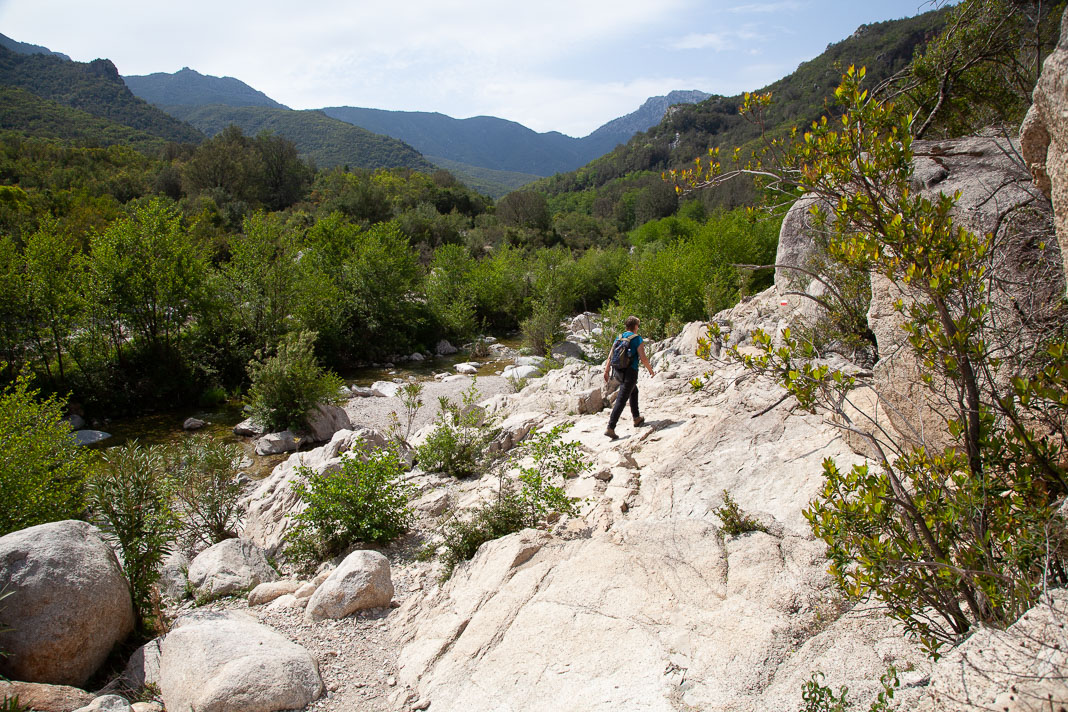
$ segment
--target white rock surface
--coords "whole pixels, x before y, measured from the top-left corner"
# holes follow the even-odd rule
[[[383,397],[393,397],[397,396],[401,385],[390,381],[377,381],[371,387],[373,391]]]
[[[255,453],[262,456],[280,454],[295,451],[298,446],[297,437],[295,433],[290,430],[285,430],[279,432],[266,434],[254,441]]]
[[[134,618],[132,602],[119,562],[97,528],[85,522],[69,520],[35,526],[0,537],[0,591],[12,592],[0,605],[4,623],[13,630],[0,633],[0,647],[7,655],[0,658],[0,675],[24,681],[80,686],[103,664],[114,645],[124,639],[133,629]]]
[[[265,582],[258,585],[249,593],[248,604],[251,607],[266,604],[286,594],[292,594],[298,590],[302,585],[300,581],[289,579],[275,581]]]
[[[213,598],[234,594],[266,582],[276,581],[279,577],[277,573],[268,562],[262,549],[254,543],[245,539],[229,539],[212,546],[199,554],[189,565],[188,575],[189,581],[198,596],[205,596]]]
[[[349,554],[345,559],[316,590],[309,599],[304,619],[309,622],[342,618],[360,610],[390,606],[394,591],[388,558],[377,552],[362,550]]]
[[[457,353],[458,349],[447,340],[442,339],[436,346],[435,351],[438,355],[449,355]]]
[[[502,377],[514,379],[527,379],[539,377],[542,373],[541,368],[531,365],[513,365],[505,368],[502,373]]]
[[[176,621],[171,632],[161,639],[158,683],[167,711],[174,712],[266,712],[300,709],[319,697],[323,689],[316,661],[306,650],[249,617],[232,614],[223,616],[209,614]]]
[[[193,417],[188,417],[183,423],[183,429],[188,430],[198,430],[204,427],[207,423],[201,419]]]
[[[346,411],[339,406],[328,404],[319,404],[308,417],[309,429],[305,436],[313,442],[328,442],[336,432],[343,430],[352,430],[352,424]]]
[[[479,366],[479,364],[474,362],[462,362],[454,365],[454,369],[458,374],[465,375],[471,375],[476,374]]]

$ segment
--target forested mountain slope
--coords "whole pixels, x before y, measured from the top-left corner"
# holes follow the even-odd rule
[[[133,95],[121,79],[114,64],[108,59],[98,59],[89,63],[73,62],[54,55],[38,54],[18,54],[0,46],[0,84],[23,89],[39,97],[166,140],[182,143],[199,143],[204,136],[192,127],[170,116]]]
[[[436,168],[410,146],[398,140],[331,118],[319,110],[298,111],[258,106],[236,106],[210,105],[206,106],[165,106],[165,111],[188,122],[208,135],[213,136],[232,124],[238,126],[248,135],[255,135],[263,131],[270,131],[294,142],[299,152],[323,168],[346,166],[353,168],[383,168],[404,167],[432,173]]]
[[[205,75],[186,67],[176,72],[123,77],[126,84],[135,95],[155,105],[178,105],[199,106],[217,104],[232,106],[260,106],[283,109],[288,108],[236,78]]]

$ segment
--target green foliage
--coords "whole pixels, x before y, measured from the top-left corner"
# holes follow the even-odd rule
[[[471,559],[482,544],[522,530],[526,527],[527,516],[522,504],[514,494],[506,493],[498,499],[478,507],[468,519],[452,519],[444,529],[442,546],[444,550],[442,557],[443,569],[442,580],[447,580],[452,574],[458,564]]]
[[[427,296],[427,301],[431,311],[442,325],[446,333],[461,340],[467,339],[474,335],[478,327],[476,320],[475,303],[471,281],[471,273],[475,266],[475,261],[464,248],[458,245],[444,245],[436,250],[425,285]]]
[[[488,446],[496,435],[496,431],[477,403],[480,396],[476,379],[462,395],[460,404],[455,403],[445,396],[439,397],[439,409],[435,427],[417,451],[417,461],[425,471],[441,473],[458,478],[480,476],[489,463]]]
[[[1068,581],[1066,536],[1054,510],[1068,492],[1063,425],[1068,419],[1068,344],[1056,329],[1032,337],[1045,347],[994,358],[994,344],[1010,344],[1020,335],[1000,330],[992,315],[989,270],[994,237],[976,235],[957,226],[952,217],[953,198],[943,196],[934,203],[912,193],[911,117],[875,100],[860,87],[865,71],[850,68],[836,94],[847,109],[841,122],[820,121],[780,158],[779,170],[796,182],[797,193],[814,193],[833,207],[826,220],[831,227],[830,257],[853,269],[877,272],[909,290],[910,303],[897,302],[910,347],[932,392],[951,392],[948,431],[955,445],[937,453],[907,438],[891,439],[858,431],[877,454],[877,466],[857,465],[845,473],[827,459],[824,490],[805,512],[815,534],[828,543],[832,573],[843,591],[853,599],[873,595],[936,657],[941,645],[958,641],[976,622],[1005,627],[1033,604],[1044,587]],[[821,407],[841,415],[845,394],[859,385],[862,375],[850,375],[812,361],[815,349],[785,331],[779,347],[763,332],[752,335],[758,354],[740,356],[747,367],[772,375],[809,411]]]
[[[180,519],[171,504],[167,486],[167,456],[161,446],[139,447],[135,441],[122,446],[105,450],[101,456],[102,466],[88,484],[88,500],[91,517],[118,549],[133,601],[137,625],[141,629],[148,622],[153,609],[152,590],[159,577],[163,558],[170,552],[180,527]]]
[[[23,373],[0,391],[0,536],[24,528],[53,521],[80,518],[84,511],[84,481],[91,467],[88,453],[74,442],[69,424],[63,419],[64,401],[54,396],[42,399],[38,391],[30,387],[28,374]]]
[[[0,702],[0,712],[32,712],[31,708],[21,703],[18,696],[9,697],[5,696]]]
[[[182,440],[165,452],[168,491],[181,514],[183,529],[187,540],[210,546],[237,535],[236,529],[240,515],[238,500],[241,494],[241,486],[236,480],[238,464],[244,455],[237,445],[217,442],[205,435],[198,434]]]
[[[906,108],[920,117],[914,134],[918,138],[926,136],[959,136],[969,134],[991,125],[1008,125],[1015,132],[1031,103],[1031,97],[1045,58],[1057,43],[1064,3],[1035,0],[966,0],[949,8],[945,28],[910,65],[909,70],[893,84],[894,95],[901,95]]]
[[[524,344],[530,348],[538,355],[546,356],[550,353],[552,346],[562,338],[561,318],[563,314],[559,309],[555,309],[550,303],[540,302],[535,304],[532,314],[521,322],[521,329]]]
[[[519,464],[522,458],[531,457],[531,465],[518,468],[521,487],[516,496],[526,519],[526,526],[534,527],[545,521],[552,515],[573,515],[577,514],[576,499],[567,496],[562,486],[557,483],[564,479],[577,477],[589,470],[591,463],[576,441],[564,442],[561,437],[572,427],[573,423],[561,423],[544,432],[534,431],[524,440],[513,458],[513,463]]]
[[[401,387],[398,392],[398,397],[400,398],[403,410],[403,419],[394,411],[390,413],[390,433],[399,445],[408,446],[407,440],[411,433],[416,416],[423,405],[422,395],[423,387],[422,383],[416,382],[409,382]]]
[[[803,685],[802,692],[803,705],[799,708],[799,712],[847,712],[855,707],[848,702],[848,688],[842,685],[836,694],[832,689],[822,684],[823,672],[816,671]],[[895,666],[891,666],[880,678],[882,689],[869,707],[868,712],[887,712],[894,697],[895,691],[900,685]]]
[[[251,384],[248,395],[252,418],[270,431],[285,429],[302,430],[307,427],[309,414],[319,404],[335,404],[339,402],[338,392],[344,384],[338,376],[322,369],[317,362],[314,352],[315,332],[303,331],[286,335],[272,355],[259,351],[248,367]]]
[[[458,564],[472,558],[482,544],[521,530],[542,525],[553,516],[577,514],[577,501],[567,496],[559,482],[562,478],[577,477],[589,469],[591,463],[577,442],[562,443],[562,436],[573,424],[565,422],[545,432],[533,431],[511,459],[512,465],[519,465],[525,457],[531,457],[531,465],[518,468],[519,491],[502,475],[497,500],[482,504],[466,519],[453,519],[444,527],[442,544],[443,580],[449,578]]]
[[[744,512],[725,489],[722,494],[723,505],[712,512],[721,519],[721,529],[727,536],[734,536],[754,531],[767,532],[766,526]]]
[[[341,553],[357,542],[386,543],[406,532],[411,522],[412,514],[408,504],[412,491],[410,486],[400,480],[405,468],[395,449],[376,449],[365,455],[350,455],[343,458],[340,466],[317,474],[304,467],[301,472],[303,480],[295,486],[295,491],[308,506],[294,517],[296,525],[287,536],[286,556],[312,567],[318,562]]]

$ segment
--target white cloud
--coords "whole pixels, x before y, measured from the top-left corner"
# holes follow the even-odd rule
[[[799,10],[806,4],[798,0],[781,0],[777,2],[762,2],[745,4],[732,7],[727,9],[728,12],[736,14],[765,14]]]

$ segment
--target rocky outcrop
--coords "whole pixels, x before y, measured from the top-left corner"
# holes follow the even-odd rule
[[[309,622],[342,618],[364,609],[388,607],[393,597],[394,589],[390,575],[389,559],[377,552],[360,550],[349,554],[310,597],[305,612],[305,620]]]
[[[229,539],[212,546],[199,554],[189,565],[188,578],[198,597],[216,598],[246,591],[262,583],[275,581],[280,577],[267,561],[262,549],[246,539]]]
[[[316,407],[308,417],[308,429],[303,434],[305,439],[316,443],[329,441],[336,432],[343,430],[351,430],[352,424],[348,415],[344,409],[338,406],[330,404],[321,404]]]
[[[1044,712],[1068,708],[1068,630],[1065,625],[1068,615],[1068,591],[1061,589],[1054,591],[1006,630],[980,628],[966,641],[946,654],[935,667],[927,694],[919,708],[920,712],[967,712],[990,709],[1009,712]]]
[[[245,500],[247,511],[242,536],[265,550],[268,555],[273,556],[280,554],[284,544],[285,536],[292,523],[292,516],[303,509],[304,505],[292,487],[300,477],[300,469],[306,467],[316,472],[324,472],[328,468],[340,466],[342,456],[358,456],[365,448],[384,447],[388,444],[387,439],[375,430],[361,428],[353,431],[345,430],[337,432],[327,444],[306,452],[295,453],[273,470]]]
[[[0,590],[13,592],[3,602],[0,612],[3,622],[13,630],[0,632],[0,648],[8,654],[0,659],[0,674],[16,680],[78,686],[84,683],[104,662],[112,648],[132,631],[134,622],[133,609],[129,591],[118,561],[96,527],[82,521],[61,521],[32,527],[0,537]]]
[[[823,543],[814,540],[801,512],[822,486],[821,460],[830,456],[843,468],[861,460],[822,418],[791,411],[775,384],[745,373],[738,364],[719,364],[698,394],[688,384],[710,367],[692,355],[701,325],[691,325],[678,339],[650,346],[658,375],[638,380],[647,425],[612,443],[603,436],[604,419],[568,413],[569,396],[601,381],[602,368],[577,363],[553,371],[518,394],[494,398],[486,409],[527,428],[575,422],[567,433],[594,462],[589,471],[565,483],[569,494],[582,497],[580,518],[559,521],[552,534],[528,530],[482,546],[472,561],[460,565],[447,584],[406,598],[394,624],[404,645],[398,660],[398,679],[411,700],[430,701],[432,709],[574,709],[577,701],[589,710],[755,710],[799,708],[801,685],[816,668],[863,696],[874,692],[888,661],[915,668],[913,683],[928,669],[924,655],[885,617],[843,617],[826,566]],[[771,329],[796,314],[771,290],[738,307],[735,320]],[[771,531],[724,538],[716,512],[724,490]],[[460,493],[459,506],[471,506],[471,496]]]
[[[257,455],[263,456],[280,454],[297,450],[298,446],[298,442],[296,434],[291,429],[273,433],[268,433],[256,439],[254,443],[255,451]]]
[[[1068,112],[1068,9],[1062,17],[1060,41],[1054,51],[1045,59],[1040,77],[1033,93],[1033,103],[1020,130],[1023,157],[1039,189],[1052,200],[1055,217],[1056,232],[1062,253],[1068,255],[1068,123],[1064,120]],[[1068,274],[1068,264],[1064,264],[1065,274]]]
[[[171,631],[158,642],[158,672],[141,673],[146,681],[158,685],[167,711],[172,712],[269,712],[302,708],[319,697],[323,689],[316,661],[306,650],[247,616],[235,614],[208,614],[179,618]]]

